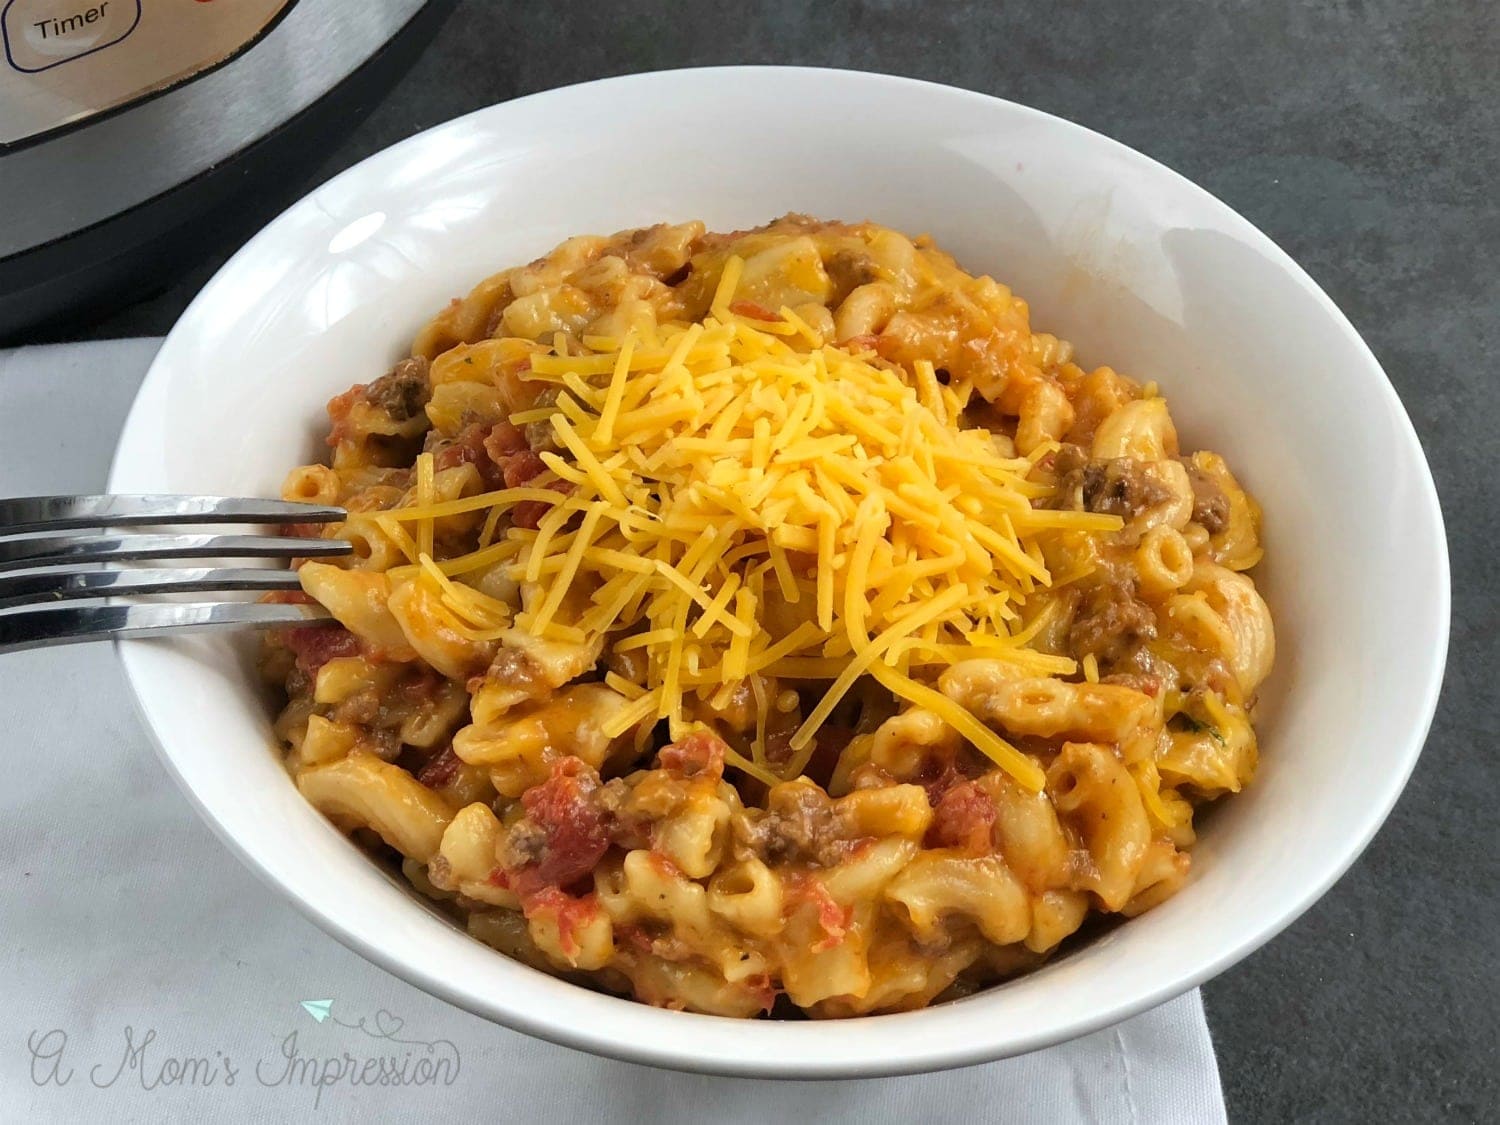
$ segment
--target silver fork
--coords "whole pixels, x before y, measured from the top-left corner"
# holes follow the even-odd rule
[[[200,533],[166,534],[159,533],[115,534],[103,529],[186,524],[321,523],[344,519],[344,509],[293,502],[198,496],[105,495],[0,499],[0,653],[119,637],[167,635],[211,629],[299,625],[332,620],[320,608],[298,605],[232,601],[114,605],[56,606],[62,601],[190,592],[270,591],[299,589],[296,572],[289,569],[197,567],[116,568],[109,564],[150,560],[321,557],[349,553],[352,545],[342,540],[283,535]],[[89,534],[58,534],[82,529],[101,529]]]

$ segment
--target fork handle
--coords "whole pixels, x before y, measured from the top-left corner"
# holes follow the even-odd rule
[[[331,623],[334,619],[318,610],[295,605],[251,603],[175,604],[117,605],[39,609],[0,615],[0,654],[104,639],[164,636],[237,627],[298,626]]]
[[[124,494],[104,495],[19,497],[0,499],[0,534],[146,524],[209,523],[323,523],[346,518],[341,508],[286,501],[189,495],[154,495]]]
[[[200,559],[248,557],[317,557],[347,554],[352,548],[348,541],[290,536],[191,534],[140,534],[130,535],[92,534],[73,536],[25,535],[0,541],[0,571],[37,568],[65,563],[86,563],[181,558]]]
[[[55,601],[211,591],[267,591],[300,589],[298,571],[269,568],[207,568],[169,567],[142,569],[64,569],[0,576],[0,610],[32,605],[39,607]]]

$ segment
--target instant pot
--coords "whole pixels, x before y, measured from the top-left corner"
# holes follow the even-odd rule
[[[346,129],[407,66],[453,6],[446,0],[0,0],[0,339],[48,322],[59,324],[142,298],[183,268],[244,237],[292,200]]]

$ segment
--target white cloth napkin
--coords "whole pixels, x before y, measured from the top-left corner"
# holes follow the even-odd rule
[[[1199,995],[1192,993],[1110,1029],[1025,1057],[943,1074],[861,1081],[775,1082],[685,1075],[596,1058],[508,1031],[439,1001],[376,968],[325,935],[235,861],[197,817],[158,762],[137,720],[112,649],[94,645],[0,657],[0,734],[6,757],[0,805],[0,1120],[54,1121],[358,1121],[406,1118],[525,1121],[961,1121],[1222,1122],[1225,1116],[1218,1074]],[[109,458],[130,400],[160,341],[144,339],[24,349],[0,354],[0,495],[102,492]]]

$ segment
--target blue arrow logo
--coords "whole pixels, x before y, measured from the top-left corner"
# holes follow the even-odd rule
[[[329,1017],[333,1001],[328,999],[320,1000],[302,1000],[299,1005],[320,1024]]]

